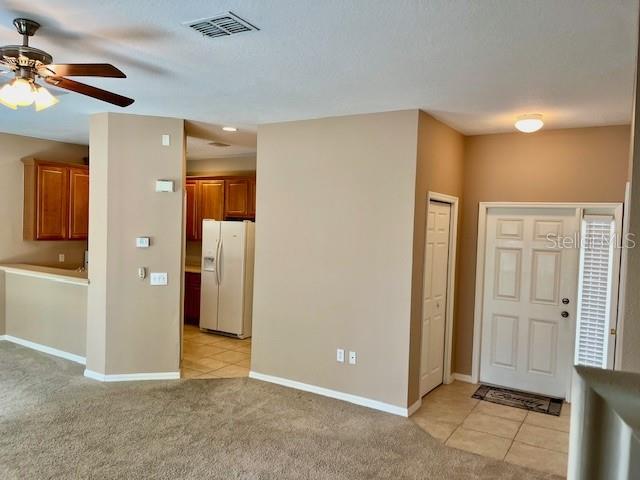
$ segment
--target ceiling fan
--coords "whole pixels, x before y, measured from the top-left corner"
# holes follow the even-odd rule
[[[126,78],[125,74],[117,68],[109,64],[53,64],[53,58],[49,53],[29,46],[29,37],[33,36],[40,27],[38,22],[24,18],[16,18],[13,23],[19,34],[23,36],[23,45],[0,46],[0,76],[14,73],[15,78],[0,88],[0,104],[15,110],[19,107],[35,105],[36,112],[57,104],[59,100],[45,88],[36,82],[40,79],[50,85],[94,98],[117,106],[124,107],[131,105],[135,100],[114,93],[66,78],[68,76],[82,76],[120,78]]]

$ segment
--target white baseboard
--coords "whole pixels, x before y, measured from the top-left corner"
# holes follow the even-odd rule
[[[9,335],[4,335],[0,336],[0,340],[8,341],[40,352],[55,356],[78,363],[84,365],[86,364],[86,359],[84,357],[47,346]]]
[[[264,374],[252,371],[248,373],[250,378],[276,384],[283,386],[316,394],[340,400],[381,411],[401,416],[408,417],[410,409],[417,408],[414,403],[409,409],[371,399],[350,394],[288,379]]]
[[[454,380],[463,382],[468,383],[475,383],[472,376],[458,373],[454,373],[453,376]]]
[[[171,380],[180,379],[180,372],[166,372],[144,373],[122,374],[104,374],[85,369],[84,376],[91,379],[103,382],[116,382],[133,381],[156,380]]]

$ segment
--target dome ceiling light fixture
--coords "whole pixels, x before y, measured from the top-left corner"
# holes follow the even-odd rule
[[[532,133],[537,131],[541,129],[544,125],[543,118],[542,114],[525,114],[517,117],[515,124],[515,128],[520,131],[524,133]]]
[[[130,106],[135,100],[114,93],[72,80],[65,77],[82,76],[118,78],[126,78],[125,74],[111,64],[53,64],[53,58],[48,52],[29,46],[29,37],[33,37],[41,25],[37,22],[24,18],[16,18],[13,23],[17,31],[23,38],[22,45],[14,45],[0,46],[0,77],[13,74],[14,78],[0,87],[0,104],[14,110],[20,107],[35,105],[36,111],[41,111],[58,103],[58,99],[45,88],[37,83],[38,79],[56,87],[84,95],[122,107]]]

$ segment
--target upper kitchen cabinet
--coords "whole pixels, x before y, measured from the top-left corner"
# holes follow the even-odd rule
[[[205,179],[201,180],[190,179],[185,183],[186,199],[186,236],[187,240],[201,240],[202,220],[207,219],[224,220],[224,180]]]
[[[199,223],[197,213],[198,187],[198,181],[187,181],[185,185],[186,197],[186,236],[187,240],[198,240]]]
[[[236,218],[251,218],[255,217],[255,190],[256,180],[252,177],[247,178],[229,179],[225,179],[225,217]]]
[[[87,166],[73,164],[51,163],[31,159],[25,160],[24,191],[24,206],[23,235],[25,240],[82,240],[88,238],[89,171]]]
[[[219,220],[224,220],[224,208],[225,184],[223,180],[199,180],[200,193],[199,214],[199,222],[201,227],[202,220],[206,219]]]
[[[248,202],[248,217],[255,217],[256,203],[256,179],[254,178],[249,179]]]
[[[69,238],[75,240],[88,239],[89,215],[89,172],[87,167],[69,167]]]
[[[240,178],[238,179],[230,179],[225,181],[226,186],[225,193],[225,216],[232,217],[244,217],[248,215],[249,180],[245,178]]]

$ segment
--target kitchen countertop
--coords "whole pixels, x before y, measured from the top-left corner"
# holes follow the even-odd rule
[[[0,266],[0,270],[10,273],[35,277],[66,283],[81,285],[88,285],[88,271],[80,271],[73,269],[67,269],[27,264],[5,264]]]
[[[199,265],[185,265],[185,272],[190,273],[195,273],[200,274],[201,272],[201,266]]]

